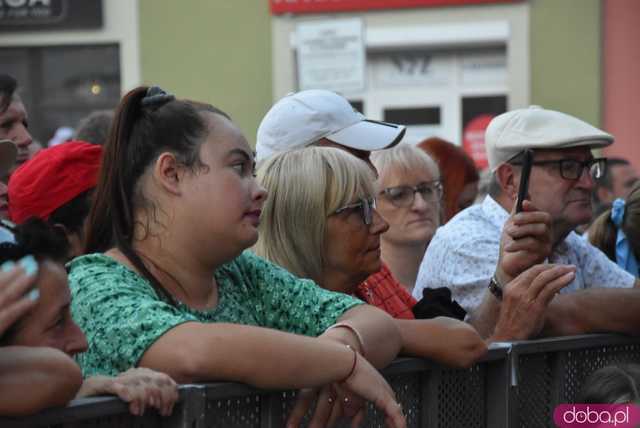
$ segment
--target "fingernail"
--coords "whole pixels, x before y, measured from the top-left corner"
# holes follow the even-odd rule
[[[28,293],[26,297],[33,301],[36,301],[40,296],[39,290],[36,288],[34,288]]]
[[[7,272],[11,270],[15,267],[15,263],[12,261],[6,261],[0,266],[0,270],[3,272]]]
[[[18,264],[25,270],[25,272],[28,276],[32,276],[35,275],[38,270],[38,264],[35,259],[32,255],[28,255],[19,260]]]

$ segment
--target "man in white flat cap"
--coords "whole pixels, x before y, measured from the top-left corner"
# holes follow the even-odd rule
[[[491,335],[498,317],[507,316],[526,328],[520,329],[515,338],[525,339],[538,335],[564,335],[609,331],[632,333],[640,332],[640,285],[637,279],[620,268],[605,255],[573,232],[576,227],[589,222],[592,216],[591,197],[595,181],[606,173],[606,159],[592,157],[591,149],[604,147],[613,143],[612,136],[576,118],[563,113],[534,106],[497,115],[487,128],[485,141],[492,178],[489,194],[481,204],[466,209],[437,231],[423,258],[413,296],[419,298],[424,288],[450,286],[454,297],[469,313],[471,323],[486,337]],[[533,160],[527,197],[522,212],[515,214],[514,208],[518,193],[524,149],[533,149]],[[566,267],[564,272],[545,273],[529,283],[512,280],[527,269],[543,269],[554,264]]]
[[[367,119],[353,108],[345,98],[329,90],[307,90],[287,95],[272,106],[261,122],[257,131],[256,158],[258,163],[272,155],[312,145],[336,147],[347,151],[366,162],[375,170],[369,159],[370,152],[392,147],[401,141],[406,131],[405,126]]]

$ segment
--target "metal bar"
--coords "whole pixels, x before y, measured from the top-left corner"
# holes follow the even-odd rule
[[[635,360],[640,351],[640,338],[617,335],[586,335],[580,336],[494,344],[487,355],[470,371],[455,371],[427,360],[401,357],[381,372],[387,377],[414,375],[420,377],[419,424],[424,427],[441,427],[445,422],[440,420],[442,413],[452,411],[446,398],[459,389],[467,394],[475,389],[459,388],[469,382],[482,387],[483,413],[483,426],[504,428],[531,423],[530,418],[545,418],[555,405],[568,399],[567,388],[574,394],[586,376],[601,366],[616,361]],[[283,425],[285,418],[285,399],[290,396],[278,391],[266,391],[236,383],[211,383],[180,386],[180,400],[171,417],[162,419],[154,412],[134,420],[129,416],[127,404],[114,397],[97,397],[73,401],[65,408],[50,409],[33,416],[21,418],[0,418],[0,426],[10,428],[35,427],[70,424],[81,422],[86,426],[110,424],[110,418],[116,418],[126,424],[133,423],[137,426],[159,425],[166,428],[204,428],[209,419],[228,404],[241,411],[245,401],[255,409],[256,400],[242,398],[260,395],[259,414],[252,417],[252,425],[258,418],[260,428],[272,428]],[[527,416],[518,413],[530,410],[525,401],[533,399],[540,408]],[[459,397],[464,409],[474,409],[466,404],[467,395]],[[606,357],[593,362],[592,355],[602,355]],[[532,393],[541,387],[544,393]],[[206,407],[217,401],[217,407]],[[483,377],[480,385],[478,376]]]

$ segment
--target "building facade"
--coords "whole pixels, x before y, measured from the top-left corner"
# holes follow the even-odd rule
[[[612,132],[619,140],[608,152],[636,161],[639,155],[634,139],[638,85],[633,72],[640,59],[635,44],[640,5],[632,0],[251,0],[243,2],[150,0],[6,0],[0,3],[0,58],[3,70],[18,76],[37,136],[44,141],[57,126],[69,125],[91,109],[113,106],[121,94],[139,84],[158,84],[183,97],[211,102],[231,115],[253,145],[258,124],[270,105],[288,92],[315,86],[339,90],[367,115],[376,119],[402,122],[409,126],[407,140],[414,142],[436,134],[476,152],[489,117],[506,110],[534,104],[567,112]],[[79,28],[73,23],[18,25],[7,20],[8,9],[66,5],[67,9],[78,8],[78,4],[97,3],[102,10],[101,22],[90,28]]]

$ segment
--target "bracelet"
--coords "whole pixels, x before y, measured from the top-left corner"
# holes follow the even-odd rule
[[[353,351],[353,363],[349,372],[344,379],[338,382],[339,383],[344,383],[348,381],[350,377],[354,374],[357,363],[357,359],[358,353],[352,346],[347,344],[346,347],[352,351]]]
[[[365,350],[364,341],[361,335],[353,326],[348,323],[344,322],[340,322],[335,324],[334,324],[329,327],[325,330],[325,333],[330,330],[336,328],[345,328],[349,330],[353,333],[357,340],[362,356],[365,357]]]
[[[488,286],[489,291],[499,300],[502,300],[503,296],[503,288],[499,281],[498,280],[495,274],[494,274],[491,279]]]

